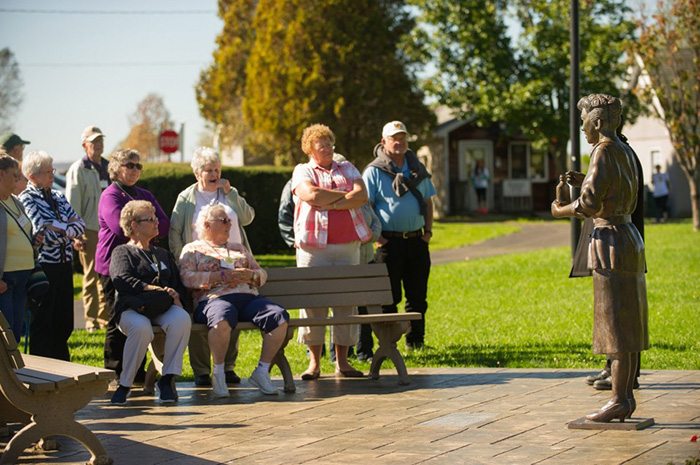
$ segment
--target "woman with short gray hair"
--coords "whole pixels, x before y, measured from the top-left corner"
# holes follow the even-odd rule
[[[228,217],[232,220],[229,241],[242,244],[250,252],[250,246],[243,227],[249,225],[254,219],[255,211],[229,182],[221,176],[221,162],[218,154],[213,148],[201,147],[194,152],[191,164],[197,182],[184,190],[179,194],[171,216],[169,235],[169,247],[175,258],[180,257],[184,245],[199,239],[199,235],[193,226],[203,208],[209,205],[219,204],[223,206]],[[190,344],[190,361],[195,377],[195,383],[203,387],[211,384],[210,372],[211,368],[210,353],[206,335],[201,333],[192,333]],[[227,353],[225,365],[227,382],[236,383],[241,382],[234,370],[237,354],[237,333],[233,334]]]
[[[49,289],[32,312],[29,324],[30,354],[70,361],[68,341],[74,326],[72,266],[73,252],[73,239],[83,235],[85,228],[85,223],[77,214],[61,192],[52,189],[54,178],[53,160],[45,151],[35,151],[25,155],[21,170],[29,181],[27,188],[19,195],[35,231],[44,231],[44,240],[38,249],[41,266],[49,282]]]
[[[115,294],[114,285],[110,276],[110,265],[112,253],[117,246],[128,243],[129,239],[124,233],[119,222],[121,211],[128,202],[134,200],[144,200],[153,204],[158,221],[158,237],[165,237],[169,228],[169,219],[152,193],[135,185],[139,179],[143,169],[138,151],[129,148],[116,151],[110,155],[108,170],[112,183],[101,195],[98,207],[99,230],[95,261],[95,269],[106,298],[109,321],[106,328],[105,341],[105,367],[116,371],[118,376],[122,368],[122,355],[126,338],[118,329],[114,316]]]

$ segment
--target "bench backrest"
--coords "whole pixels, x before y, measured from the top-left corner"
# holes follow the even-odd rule
[[[2,313],[0,311],[0,346],[2,346],[2,353],[0,356],[6,357],[9,364],[12,368],[20,368],[24,367],[24,363],[22,359],[22,356],[18,348],[16,339],[7,321]]]
[[[324,266],[304,268],[275,268],[267,269],[268,279],[265,285],[260,289],[260,293],[288,309],[341,306],[377,306],[392,303],[391,285],[385,264],[371,264],[367,265],[341,266]]]

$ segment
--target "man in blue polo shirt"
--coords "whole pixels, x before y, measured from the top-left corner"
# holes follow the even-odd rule
[[[376,263],[386,263],[392,285],[393,303],[384,307],[384,313],[397,313],[397,305],[402,299],[402,284],[406,297],[406,312],[420,312],[424,317],[420,320],[411,321],[411,329],[406,337],[407,348],[414,349],[424,346],[425,326],[425,314],[427,310],[427,286],[430,269],[429,243],[432,236],[434,187],[425,166],[420,162],[414,152],[408,149],[408,133],[405,125],[399,121],[393,121],[384,125],[381,142],[374,149],[375,158],[364,171],[363,178],[368,190],[370,200],[382,226],[382,236],[377,242]]]

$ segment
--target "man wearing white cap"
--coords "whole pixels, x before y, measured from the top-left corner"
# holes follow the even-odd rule
[[[426,168],[418,159],[414,152],[408,149],[408,133],[405,125],[399,121],[391,121],[384,126],[381,141],[374,149],[375,159],[365,169],[363,176],[374,211],[380,219],[382,227],[382,236],[377,242],[376,263],[386,263],[392,285],[393,303],[383,307],[385,313],[397,313],[397,305],[402,299],[402,284],[406,297],[406,312],[418,312],[423,315],[423,319],[411,322],[411,329],[406,337],[407,348],[416,349],[424,346],[425,328],[425,314],[427,310],[427,286],[430,269],[429,243],[432,237],[433,213],[433,203],[431,197],[435,195],[435,189]]]
[[[78,215],[85,221],[85,234],[79,239],[75,239],[75,247],[79,252],[79,257],[84,271],[82,296],[87,330],[92,331],[106,326],[108,322],[108,311],[104,294],[101,289],[97,275],[94,268],[99,226],[97,210],[101,193],[109,184],[108,161],[101,156],[104,149],[103,140],[104,136],[101,130],[95,126],[89,126],[82,132],[82,144],[86,155],[72,164],[66,175],[66,196],[69,202]]]

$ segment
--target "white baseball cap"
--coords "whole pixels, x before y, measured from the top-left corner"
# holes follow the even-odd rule
[[[91,142],[100,137],[104,137],[104,135],[98,127],[94,126],[89,126],[84,129],[82,136],[82,142],[90,141]]]
[[[400,133],[404,133],[408,134],[407,128],[406,128],[405,124],[400,121],[393,121],[384,125],[382,132],[382,139]]]

